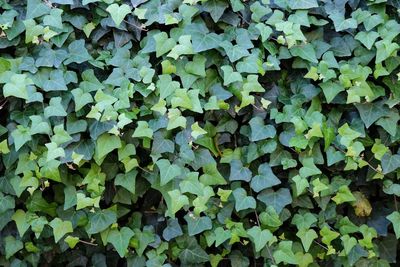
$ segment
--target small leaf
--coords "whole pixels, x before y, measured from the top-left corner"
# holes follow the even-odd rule
[[[174,164],[171,164],[168,160],[164,159],[161,159],[156,162],[156,164],[160,171],[160,185],[163,186],[165,185],[172,180],[177,177],[181,174],[181,169],[178,165]]]
[[[73,232],[72,223],[69,221],[64,221],[59,218],[54,218],[49,224],[53,229],[53,233],[55,242],[57,243],[65,234]]]
[[[255,246],[256,253],[262,250],[266,245],[269,241],[273,240],[273,236],[274,237],[270,231],[266,229],[262,230],[261,230],[259,226],[253,226],[251,229],[247,230],[247,232]]]
[[[126,4],[119,5],[115,3],[110,5],[109,5],[106,10],[111,14],[111,17],[115,23],[118,28],[119,26],[124,19],[127,14],[131,13],[131,8]]]
[[[114,247],[118,253],[121,258],[123,258],[124,257],[128,250],[127,250],[130,240],[134,235],[134,233],[130,228],[126,227],[122,227],[119,231],[118,229],[113,229],[108,233],[107,242],[111,243]]]
[[[280,184],[281,182],[274,174],[272,171],[271,167],[266,163],[259,165],[258,172],[259,174],[252,178],[251,183],[251,187],[255,192],[259,192],[264,189]]]
[[[388,152],[384,154],[381,160],[382,170],[383,170],[383,174],[387,174],[392,172],[396,170],[400,167],[400,156],[399,154],[391,155],[392,154]]]
[[[305,229],[303,228],[299,230],[296,235],[301,239],[305,252],[308,252],[313,241],[315,239],[319,236],[318,235],[313,229]]]

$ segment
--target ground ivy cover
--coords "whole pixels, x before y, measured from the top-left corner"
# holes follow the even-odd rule
[[[400,1],[395,0],[8,0],[0,0],[0,266],[236,266],[396,266],[400,233],[400,216],[397,199],[400,194],[399,112],[400,94],[399,20]]]

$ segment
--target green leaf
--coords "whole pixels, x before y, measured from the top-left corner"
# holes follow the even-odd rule
[[[27,142],[31,140],[32,140],[30,129],[25,127],[21,125],[18,125],[16,129],[11,133],[11,135],[14,141],[15,149],[17,151]]]
[[[343,124],[338,130],[339,135],[341,136],[340,141],[341,144],[347,147],[349,147],[353,140],[357,138],[362,135],[360,133],[351,129],[347,123]]]
[[[281,262],[290,264],[294,264],[294,265],[298,264],[297,260],[292,250],[292,246],[293,242],[291,241],[281,241],[277,249],[273,254],[273,256],[277,264],[281,263]]]
[[[168,38],[168,37],[167,33],[163,32],[161,32],[153,36],[154,39],[156,44],[156,56],[159,57],[167,53],[173,49],[176,45],[176,43],[174,39],[172,38]]]
[[[318,4],[316,0],[287,0],[289,8],[294,10],[297,9],[308,9],[318,7]]]
[[[169,190],[168,195],[171,201],[167,202],[168,208],[167,215],[171,217],[174,217],[176,213],[177,212],[184,206],[189,204],[189,200],[187,196],[181,194],[181,192],[177,189],[171,191],[170,192]]]
[[[112,135],[105,133],[100,136],[97,140],[96,145],[96,153],[100,159],[101,158],[102,158],[111,152],[115,149],[119,148],[122,146],[120,138],[118,136]]]
[[[337,205],[338,205],[345,202],[351,202],[356,201],[356,199],[353,195],[348,187],[349,186],[344,185],[340,187],[337,193],[332,199]]]
[[[28,78],[25,74],[13,74],[10,79],[10,82],[6,83],[3,88],[3,93],[4,97],[15,96],[13,97],[21,98],[27,100],[28,100],[29,96],[28,95],[27,85],[29,85],[33,84],[32,80]]]
[[[171,164],[168,160],[164,159],[161,159],[156,162],[156,164],[160,171],[160,185],[163,186],[165,185],[172,180],[180,175],[181,175],[181,169],[178,165],[174,164]]]
[[[271,232],[268,230],[267,229],[261,230],[259,226],[253,226],[251,229],[247,230],[247,234],[249,235],[252,242],[254,243],[256,252],[257,252],[261,251],[266,245],[268,241],[269,242],[273,240],[273,236]]]
[[[197,121],[196,123],[195,121],[195,123],[191,125],[192,133],[191,131],[191,136],[195,139],[197,139],[199,136],[207,134],[207,131],[206,131],[199,126]]]
[[[68,245],[72,250],[79,242],[80,241],[78,237],[71,236],[67,236],[64,240]]]
[[[264,189],[280,184],[281,182],[274,174],[272,171],[271,167],[266,163],[259,165],[258,171],[258,175],[254,176],[251,181],[251,187],[255,192],[259,192]]]
[[[129,172],[124,174],[118,174],[115,179],[115,185],[118,185],[123,187],[127,190],[133,194],[135,194],[136,190],[136,177],[138,173],[136,170],[133,170]]]
[[[357,239],[348,235],[345,235],[341,237],[341,238],[346,255],[349,255],[353,247],[356,246],[357,242]]]
[[[247,195],[246,191],[242,188],[238,188],[233,191],[233,195],[235,199],[235,207],[236,211],[239,211],[247,209],[255,209],[256,207],[256,203],[255,199],[251,196],[247,196]]]
[[[316,167],[316,166],[313,158],[306,158],[302,160],[303,167],[301,167],[299,172],[301,176],[302,177],[306,178],[307,177],[319,174],[323,173]]]
[[[290,48],[290,52],[293,56],[297,56],[303,59],[312,63],[318,63],[318,61],[316,57],[316,52],[313,46],[314,45],[308,44],[300,46],[294,46]]]
[[[221,227],[217,227],[214,232],[215,236],[215,246],[217,246],[217,247],[224,243],[224,242],[230,238],[231,238],[231,232],[229,230],[225,230]]]
[[[220,68],[223,70],[224,74],[223,78],[224,82],[224,86],[226,86],[230,84],[235,82],[239,82],[243,81],[241,74],[238,72],[234,72],[232,67],[228,65],[225,65]]]
[[[392,223],[394,231],[396,235],[396,238],[399,239],[400,237],[400,213],[396,211],[395,211],[386,217],[391,223]]]
[[[134,235],[134,233],[130,228],[126,227],[122,227],[120,230],[116,229],[113,229],[109,231],[107,239],[107,242],[111,243],[114,247],[118,253],[121,258],[123,258],[127,252],[129,250],[127,250],[130,240]]]
[[[53,229],[53,233],[55,242],[57,243],[65,234],[73,232],[72,223],[69,221],[64,221],[59,218],[54,218],[49,224]]]
[[[47,106],[44,110],[44,116],[47,118],[59,116],[60,117],[65,117],[67,114],[62,104],[62,98],[60,97],[54,97],[50,99],[49,106]]]
[[[117,221],[117,217],[115,212],[110,210],[101,210],[93,213],[89,214],[89,222],[86,228],[87,229],[87,233],[91,235],[94,234],[101,232],[105,230],[111,225]]]
[[[389,109],[381,103],[364,103],[362,104],[355,104],[355,105],[359,112],[362,120],[367,128],[368,128],[376,121],[380,118],[387,115],[389,113]]]
[[[193,236],[203,232],[206,230],[210,230],[212,227],[212,223],[211,219],[207,216],[196,217],[196,216],[191,213],[187,214],[184,218],[186,220],[188,227],[188,232],[189,236]]]
[[[338,232],[330,230],[330,228],[326,225],[325,224],[321,230],[320,229],[320,234],[322,237],[322,242],[327,245],[329,246],[333,240],[337,238],[340,234]]]
[[[110,13],[111,17],[115,23],[118,28],[119,26],[124,19],[127,14],[131,13],[131,8],[126,4],[119,5],[115,3],[110,5],[109,5],[106,10]]]
[[[371,49],[379,35],[377,32],[373,31],[369,32],[359,32],[355,37],[355,39],[360,41],[368,50],[372,50]]]
[[[26,19],[30,19],[39,17],[43,15],[48,14],[51,9],[50,8],[50,7],[43,2],[39,0],[28,0],[26,9],[27,11],[26,15]]]
[[[230,173],[229,180],[232,181],[244,181],[249,182],[251,179],[252,174],[250,170],[246,167],[244,167],[241,161],[234,159],[236,160],[232,160],[230,164]]]
[[[383,174],[387,174],[392,172],[396,170],[400,167],[400,156],[399,154],[391,155],[392,154],[388,152],[384,154],[381,160],[382,170],[383,170]]]
[[[139,138],[146,137],[151,139],[153,135],[153,130],[151,129],[146,121],[138,121],[137,124],[138,124],[137,127],[134,132],[132,136],[133,137]]]
[[[198,264],[203,263],[209,261],[209,255],[203,250],[201,246],[197,244],[197,242],[195,238],[188,238],[188,240],[184,243],[183,248],[179,255],[179,259],[180,259],[183,265],[187,265]]]
[[[214,22],[218,22],[219,18],[220,19],[228,5],[225,1],[219,0],[212,0],[205,2],[203,5],[204,10],[210,13],[211,16]]]
[[[297,236],[301,239],[305,252],[308,252],[314,239],[318,238],[318,234],[312,229],[308,229],[302,228],[297,232],[296,236]]]
[[[19,235],[22,237],[23,237],[25,232],[29,229],[30,225],[27,221],[27,215],[23,210],[19,209],[18,210],[17,209],[12,217],[12,220],[14,220],[16,224],[18,231]]]
[[[79,64],[92,59],[91,55],[88,52],[85,46],[85,41],[82,39],[78,40],[76,40],[70,43],[68,47],[68,58],[63,63],[67,65],[74,62]]]
[[[264,120],[260,117],[255,117],[250,120],[249,124],[251,129],[250,141],[254,142],[257,141],[265,139],[274,137],[276,135],[276,131],[274,126],[270,125],[264,125]]]
[[[5,257],[7,260],[11,258],[14,254],[21,250],[24,247],[22,241],[20,240],[15,239],[13,236],[8,236],[4,238],[5,252]]]
[[[267,205],[267,207],[269,206],[273,207],[278,214],[282,211],[285,206],[290,204],[291,202],[292,204],[292,198],[290,192],[287,188],[282,188],[276,191],[275,191],[271,189],[267,189],[258,194],[257,199],[258,199]]]
[[[326,99],[327,103],[329,103],[341,92],[345,90],[345,89],[341,84],[330,81],[327,82],[318,84],[321,87]]]

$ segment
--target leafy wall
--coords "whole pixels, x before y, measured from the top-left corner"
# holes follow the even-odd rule
[[[289,264],[300,266],[395,266],[400,234],[400,215],[396,198],[400,194],[399,113],[397,108],[400,101],[398,42],[400,1],[394,0],[202,0],[0,0],[0,135],[1,169],[0,190],[0,265],[14,266],[162,266],[281,266]]]

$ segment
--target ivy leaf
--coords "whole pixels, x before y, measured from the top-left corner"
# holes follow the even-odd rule
[[[400,213],[396,211],[395,211],[386,217],[391,223],[392,223],[394,231],[396,235],[396,238],[399,239],[400,237]]]
[[[234,159],[236,160],[232,160],[230,164],[231,168],[230,169],[230,173],[229,180],[232,181],[242,180],[243,181],[249,182],[251,179],[252,174],[250,170],[246,167],[244,167],[241,161]]]
[[[136,177],[138,173],[136,170],[133,170],[129,172],[124,174],[118,174],[115,179],[115,185],[119,185],[123,187],[127,190],[133,194],[135,194],[136,190]]]
[[[272,206],[278,214],[280,213],[285,206],[290,204],[291,202],[292,204],[292,198],[290,192],[287,188],[282,188],[276,191],[275,191],[271,189],[267,189],[258,194],[257,199],[258,199],[264,203],[268,206]]]
[[[85,41],[82,39],[71,42],[71,44],[69,44],[68,49],[68,58],[63,63],[67,65],[74,62],[79,64],[92,59],[91,55],[90,55],[85,47]]]
[[[171,217],[174,217],[177,211],[178,212],[184,205],[188,205],[189,204],[189,200],[187,196],[181,194],[181,192],[177,189],[174,190],[170,191],[169,190],[168,195],[171,201],[170,200],[169,205],[167,201],[168,208],[167,215]]]
[[[362,120],[365,124],[366,128],[368,128],[376,121],[380,118],[387,115],[389,113],[389,109],[381,103],[365,103],[361,104],[355,104],[355,105],[359,112]]]
[[[250,141],[254,142],[257,141],[265,139],[274,137],[276,135],[276,131],[274,126],[270,125],[264,125],[264,120],[260,117],[255,117],[250,120],[249,125],[250,125],[251,131]]]
[[[294,265],[298,264],[297,260],[292,250],[292,246],[293,242],[291,241],[281,241],[279,244],[278,248],[273,254],[273,256],[277,264],[281,263],[282,262],[290,264],[294,264]]]
[[[183,233],[179,223],[177,219],[172,219],[168,220],[167,226],[163,231],[162,235],[165,240],[169,241],[176,237],[181,236]]]
[[[218,22],[228,5],[227,3],[221,0],[212,0],[205,2],[203,6],[205,11],[209,12],[214,22]]]
[[[212,223],[211,219],[207,216],[196,217],[196,216],[191,213],[188,214],[183,217],[186,221],[188,225],[188,230],[189,236],[193,236],[203,232],[206,230],[210,230],[212,227]]]
[[[72,223],[69,221],[64,221],[59,218],[54,218],[49,224],[53,229],[53,233],[55,242],[57,243],[65,234],[73,232],[73,230]]]
[[[64,240],[68,245],[72,250],[79,242],[80,241],[78,237],[71,236],[67,236]]]
[[[20,240],[15,239],[13,236],[8,236],[4,238],[5,246],[5,256],[6,260],[10,259],[13,255],[25,247],[23,245],[23,242]]]
[[[62,104],[62,98],[60,97],[54,97],[50,99],[49,106],[47,106],[44,110],[44,116],[47,118],[58,116],[61,117],[65,117],[67,114]]]
[[[301,239],[305,252],[308,252],[314,239],[315,239],[319,236],[318,235],[313,229],[305,229],[303,228],[299,230],[296,235],[297,236]]]
[[[105,133],[100,136],[97,140],[96,145],[96,153],[100,159],[101,158],[102,158],[108,154],[115,149],[119,148],[122,146],[120,138],[114,135],[112,135]]]
[[[256,252],[257,252],[261,251],[266,245],[268,241],[269,242],[272,241],[274,236],[272,234],[268,229],[261,230],[259,226],[253,226],[251,229],[247,230],[248,235],[249,235],[252,242],[254,243]]]
[[[49,13],[50,11],[50,7],[41,1],[39,0],[28,0],[26,9],[27,11],[26,15],[26,19],[31,19],[36,18]]]
[[[25,74],[13,74],[10,79],[10,82],[6,83],[3,88],[3,93],[4,97],[14,96],[20,98],[27,100],[28,100],[29,95],[28,97],[27,85],[33,84],[32,80],[28,78]]]
[[[238,72],[234,72],[232,67],[228,65],[225,65],[220,68],[222,69],[224,73],[224,78],[223,76],[224,82],[224,86],[226,86],[230,84],[235,82],[239,82],[243,81],[241,74]]]
[[[235,199],[235,207],[236,211],[239,211],[247,209],[255,209],[256,207],[256,203],[255,199],[251,196],[247,196],[247,195],[246,191],[242,188],[237,188],[232,193]]]
[[[196,123],[195,121],[195,123],[191,125],[192,133],[191,131],[191,136],[195,139],[196,139],[200,136],[208,133],[206,132],[208,131],[206,131],[199,126],[197,121]]]
[[[281,182],[274,174],[272,171],[271,167],[266,163],[259,165],[258,172],[259,174],[252,178],[251,183],[251,187],[255,192],[259,192],[264,189],[280,184]]]
[[[110,210],[101,210],[99,211],[94,212],[96,213],[89,214],[89,222],[86,228],[87,229],[87,233],[91,235],[94,234],[101,232],[105,230],[111,225],[117,221],[117,217],[115,212]]]
[[[330,81],[323,83],[319,84],[319,85],[322,89],[328,104],[329,103],[332,102],[333,99],[341,92],[345,90],[345,89],[341,84]]]
[[[160,185],[163,186],[165,185],[172,180],[177,177],[181,174],[181,169],[178,165],[174,164],[171,164],[168,160],[164,159],[161,159],[156,162],[156,164],[160,171]]]
[[[106,10],[108,12],[111,14],[111,17],[115,23],[118,28],[124,19],[127,14],[131,13],[131,8],[126,4],[119,5],[115,3],[110,5],[109,5]]]
[[[11,135],[14,141],[15,149],[17,151],[27,142],[31,140],[32,140],[30,129],[25,127],[21,125],[18,125],[16,129],[11,133]]]
[[[195,238],[188,238],[188,240],[184,243],[183,250],[180,252],[179,257],[183,265],[187,265],[198,264],[203,263],[209,261],[209,255],[203,250],[201,246],[197,244],[197,242]]]
[[[316,0],[289,0],[287,1],[290,8],[291,9],[295,10],[298,9],[308,9],[318,7],[318,4]]]
[[[297,56],[312,63],[318,63],[318,61],[316,57],[316,52],[314,48],[311,44],[305,44],[307,45],[299,46],[292,46],[294,47],[290,48],[290,52],[293,56]]]
[[[356,201],[356,199],[348,187],[349,186],[344,185],[340,187],[336,195],[331,199],[338,205],[345,202],[351,202]]]
[[[355,247],[357,244],[357,239],[348,235],[345,235],[341,237],[341,238],[346,255],[349,255],[353,247]]]
[[[203,25],[199,23],[195,23],[188,25],[185,29],[185,33],[190,34],[192,38],[193,49],[195,53],[197,53],[215,48],[219,47],[220,43],[222,42],[222,38],[221,36],[216,34],[217,33],[209,33],[208,29]]]
[[[392,155],[388,152],[384,154],[381,160],[382,170],[383,170],[383,174],[387,174],[392,172],[396,170],[400,167],[400,155],[398,154]]]
[[[355,37],[355,39],[360,41],[368,50],[372,50],[371,49],[379,35],[378,33],[374,31],[369,31],[371,32],[359,32]]]
[[[323,173],[316,167],[316,166],[314,163],[314,159],[312,158],[307,158],[302,160],[303,167],[301,167],[299,172],[301,176],[305,178],[311,176]]]
[[[161,32],[153,36],[154,39],[156,43],[156,56],[159,57],[167,53],[173,49],[176,45],[176,43],[174,39],[172,38],[168,38],[168,37],[167,33],[163,32]]]
[[[214,232],[215,236],[215,246],[219,246],[224,243],[224,242],[230,238],[231,238],[231,232],[229,230],[225,230],[221,227],[217,227]]]
[[[19,209],[18,210],[17,209],[12,217],[12,220],[16,222],[15,223],[17,227],[19,235],[22,237],[27,230],[29,229],[30,225],[27,220],[27,215],[24,210]]]
[[[146,137],[151,139],[153,135],[153,130],[151,129],[146,121],[138,121],[137,124],[138,124],[137,127],[134,132],[132,136],[132,137],[136,137],[138,138],[142,137]]]
[[[118,229],[113,229],[109,231],[107,239],[107,242],[111,243],[114,247],[118,253],[121,258],[123,258],[127,252],[127,250],[130,240],[134,235],[134,233],[130,228],[126,227],[122,227],[119,231]]]

